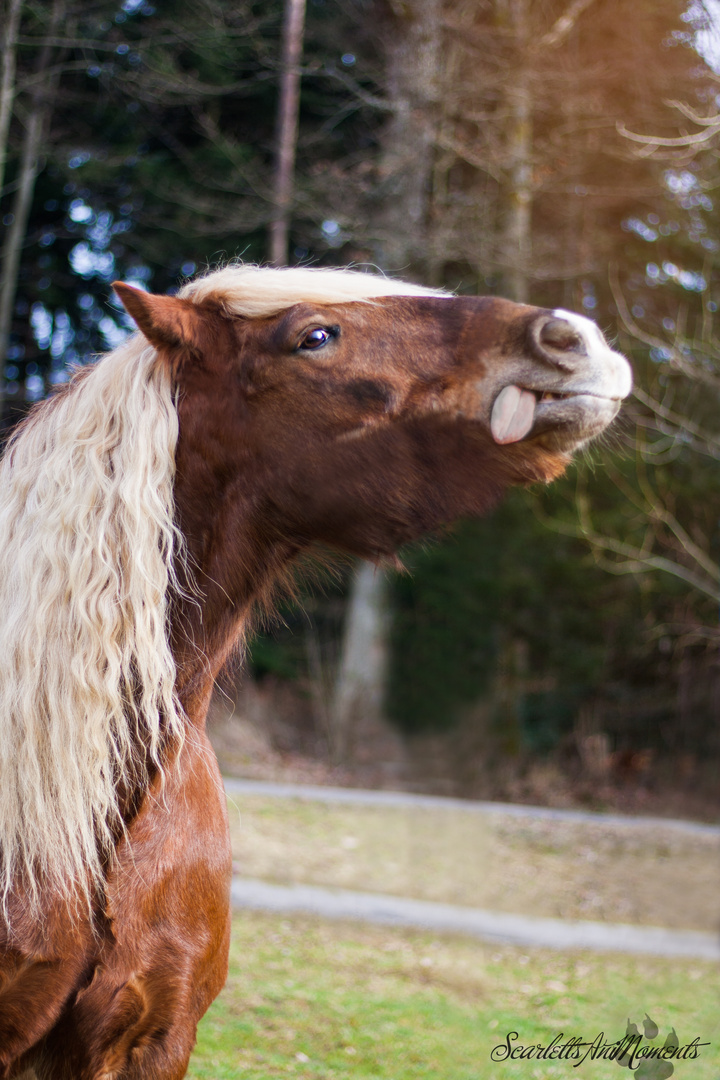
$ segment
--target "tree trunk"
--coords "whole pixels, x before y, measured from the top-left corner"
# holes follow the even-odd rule
[[[508,29],[514,37],[516,63],[509,73],[508,92],[508,128],[507,139],[508,171],[507,208],[503,260],[506,266],[506,292],[516,302],[527,302],[529,295],[529,280],[532,251],[531,237],[533,188],[532,175],[533,114],[532,105],[531,74],[529,66],[529,0],[498,0],[498,13],[500,25]]]
[[[336,763],[343,763],[355,756],[356,748],[362,744],[364,732],[371,732],[381,719],[387,661],[386,579],[383,571],[366,562],[359,562],[354,576],[348,601],[341,656],[332,706],[332,752]]]
[[[413,5],[390,2],[386,16],[393,24],[383,36],[391,118],[384,131],[382,143],[381,187],[376,196],[382,203],[376,259],[381,268],[425,279],[428,262],[428,234],[441,51],[441,0],[414,0]],[[372,564],[360,562],[355,571],[348,600],[342,650],[332,710],[332,724],[335,734],[337,761],[345,761],[354,756],[366,730],[369,739],[382,722],[382,706],[387,663],[386,575]]]
[[[270,228],[270,261],[275,265],[285,265],[288,260],[288,240],[293,190],[294,168],[297,144],[300,91],[300,65],[302,53],[306,0],[285,0],[282,42],[282,59],[280,91],[277,125],[277,150],[274,201],[274,214]]]
[[[16,47],[22,4],[22,0],[5,0],[2,6],[3,35],[0,44],[0,198],[3,192],[5,169],[7,159],[9,130],[15,93]]]
[[[509,264],[507,280],[510,297],[518,302],[527,303],[529,298],[529,275],[532,252],[531,234],[532,214],[532,173],[530,156],[532,147],[532,103],[527,71],[518,72],[518,79],[510,91],[510,119],[509,146],[511,163],[509,181],[509,203],[506,240],[506,254]]]
[[[23,142],[16,193],[12,208],[13,220],[7,231],[2,253],[2,283],[0,287],[0,356],[6,360],[21,253],[27,225],[38,167],[38,161],[47,106],[34,108],[29,114]],[[4,390],[0,382],[0,416],[4,397]]]
[[[37,176],[41,158],[41,149],[54,105],[54,91],[60,76],[57,68],[51,75],[36,80],[29,100],[18,173],[17,187],[12,208],[13,220],[7,232],[2,252],[0,294],[0,362],[4,365],[7,354],[20,260]],[[66,0],[55,0],[48,24],[47,39],[51,40],[65,15]],[[35,68],[37,76],[48,71],[53,51],[47,43],[41,50]],[[4,388],[0,380],[0,416],[2,416],[4,400]]]
[[[376,259],[383,269],[425,278],[429,244],[429,224],[435,137],[438,116],[442,42],[441,0],[415,0],[412,4],[391,3],[393,24],[385,35],[387,87],[391,116],[382,136],[381,187],[377,194],[383,205],[380,217],[380,233]]]

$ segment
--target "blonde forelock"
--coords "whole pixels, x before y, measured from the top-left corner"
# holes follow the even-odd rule
[[[252,318],[270,317],[298,303],[332,303],[361,302],[393,296],[448,296],[445,292],[374,274],[345,269],[260,267],[255,265],[238,263],[230,265],[197,278],[183,286],[178,295],[199,303],[211,299],[221,303],[229,313]]]

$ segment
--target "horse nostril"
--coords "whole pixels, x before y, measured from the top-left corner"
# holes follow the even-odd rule
[[[580,336],[570,323],[562,319],[553,318],[544,323],[540,331],[539,337],[540,343],[555,349],[566,351],[581,349],[583,343]]]

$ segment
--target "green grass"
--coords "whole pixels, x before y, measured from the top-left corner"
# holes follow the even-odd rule
[[[720,870],[716,836],[694,835],[667,829],[511,817],[504,813],[482,814],[466,810],[336,805],[297,799],[273,799],[247,795],[230,802],[231,830],[237,873],[282,884],[303,883],[373,891],[528,915],[642,924],[714,932],[719,922]]]
[[[493,1062],[489,1055],[509,1031],[518,1031],[521,1043],[547,1043],[559,1032],[591,1040],[602,1030],[614,1040],[623,1034],[628,1016],[640,1025],[646,1012],[660,1025],[660,1042],[673,1026],[683,1044],[698,1036],[713,1043],[698,1060],[675,1063],[678,1080],[719,1080],[720,992],[716,966],[706,962],[585,953],[565,953],[494,946],[462,938],[368,926],[244,913],[234,920],[230,975],[226,988],[202,1022],[188,1076],[197,1080],[266,1080],[289,1076],[312,1080],[347,1077],[356,1080],[529,1080],[579,1076],[597,1080],[619,1080],[627,1074],[610,1062],[587,1061],[575,1070],[570,1062]]]
[[[523,1044],[548,1043],[559,1033],[590,1041],[603,1031],[611,1042],[623,1035],[628,1017],[640,1026],[647,1011],[660,1025],[660,1043],[673,1026],[683,1044],[696,1037],[713,1043],[698,1060],[676,1062],[674,1076],[691,1080],[720,1080],[720,987],[716,965],[699,961],[497,947],[465,938],[301,918],[288,919],[247,913],[235,918],[230,977],[226,988],[201,1025],[189,1076],[262,1080],[291,1076],[309,1080],[486,1080],[549,1080],[554,1077],[623,1078],[615,1063],[587,1060],[575,1070],[572,1062],[491,1061],[490,1053],[513,1030]],[[233,850],[237,872],[281,883],[303,882],[389,893],[527,914],[620,921],[709,930],[716,929],[720,876],[715,839],[670,831],[512,818],[507,814],[480,815],[469,811],[348,806],[244,795],[240,811],[230,803]]]

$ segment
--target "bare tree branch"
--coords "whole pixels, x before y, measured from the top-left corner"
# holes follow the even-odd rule
[[[536,49],[554,48],[561,44],[573,28],[584,11],[592,4],[594,0],[572,0],[566,12],[558,18],[549,31],[542,36],[536,45]]]
[[[720,435],[711,434],[702,428],[691,419],[664,406],[640,387],[636,386],[633,392],[634,397],[650,410],[656,417],[672,426],[666,427],[658,426],[657,430],[662,434],[676,434],[681,431],[686,435],[692,436],[696,444],[703,448],[705,453],[716,459],[720,459]]]
[[[642,329],[635,321],[630,312],[619,284],[616,266],[611,266],[609,276],[609,281],[615,302],[623,324],[630,335],[636,339],[653,348],[662,350],[668,354],[668,363],[675,368],[692,379],[712,387],[716,390],[720,389],[720,378],[688,362],[677,347],[666,340],[655,336]]]
[[[594,553],[599,565],[611,573],[619,575],[645,573],[659,571],[683,581],[702,594],[716,602],[720,601],[720,588],[717,583],[717,574],[711,578],[687,568],[676,561],[655,553],[646,547],[635,545],[597,532],[592,524],[586,499],[580,494],[577,499],[578,513],[578,524],[573,525],[551,518],[539,511],[538,516],[550,530],[588,542]],[[602,558],[601,552],[608,552],[620,557],[616,560]]]
[[[624,137],[652,148],[653,150],[662,146],[669,147],[685,147],[696,146],[706,143],[716,135],[716,129],[709,129],[701,133],[687,134],[672,138],[666,138],[658,136],[645,136],[629,131],[621,121],[616,124],[617,132]]]

